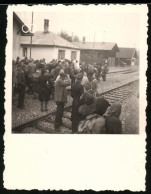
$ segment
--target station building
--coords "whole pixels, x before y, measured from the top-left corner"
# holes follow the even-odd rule
[[[29,31],[28,27],[24,24],[22,20],[18,17],[16,13],[14,11],[13,16],[13,59],[16,59],[17,55],[21,58],[27,57],[30,58],[30,55],[34,60],[38,60],[44,58],[46,62],[49,62],[54,59],[63,60],[63,59],[74,60],[80,61],[80,50],[77,46],[55,34],[53,32],[49,31],[49,20],[45,19],[44,22],[44,30],[33,33],[28,32],[29,33],[24,33],[23,31],[27,32],[28,31]],[[30,47],[31,49],[31,55],[30,52]]]
[[[84,40],[81,42],[74,42],[75,45],[79,47],[81,52],[80,59],[81,62],[85,62],[89,64],[89,63],[93,64],[94,63],[102,63],[106,60],[108,61],[108,65],[111,66],[116,66],[116,53],[119,52],[119,49],[116,43],[108,42],[85,42]]]
[[[54,59],[62,60],[64,59],[73,60],[77,60],[79,63],[80,57],[80,49],[76,46],[70,42],[64,39],[50,31],[49,30],[49,20],[44,20],[44,31],[38,31],[33,34],[32,39],[31,58],[35,59],[33,60],[38,60],[44,58],[46,58],[45,59],[47,63]],[[21,43],[22,57],[26,57],[30,58],[30,47],[31,37],[27,36],[21,36]]]
[[[27,31],[25,32],[29,31],[28,27],[24,24],[22,20],[19,18],[15,12],[13,12],[13,59],[16,59],[18,55],[20,58],[21,56],[21,36],[28,36],[32,34],[30,33],[25,33],[22,31]]]
[[[118,51],[116,55],[117,59],[117,62],[118,66],[130,66],[137,65],[138,61],[138,56],[137,52],[135,48],[129,48],[119,47],[119,53]]]

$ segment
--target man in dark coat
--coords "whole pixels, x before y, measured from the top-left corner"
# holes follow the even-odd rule
[[[57,105],[57,109],[56,114],[54,128],[55,126],[56,131],[59,131],[59,128],[62,124],[62,118],[64,110],[64,106],[67,101],[67,92],[66,87],[70,85],[70,82],[65,73],[61,72],[60,75],[60,77],[56,80],[55,84],[55,88],[54,101],[55,101]]]
[[[71,88],[71,95],[73,99],[72,108],[71,121],[72,119],[72,133],[76,133],[78,128],[78,125],[80,121],[79,114],[80,98],[84,91],[84,89],[82,85],[81,84],[81,80],[82,82],[83,75],[82,73],[78,73],[76,76],[76,82],[74,83],[73,84]]]
[[[24,68],[24,64],[22,61],[21,64],[18,68],[17,71],[18,71],[17,74],[17,79],[18,87],[17,85],[18,89],[18,108],[22,108],[20,109],[24,108],[24,104],[25,92],[26,84],[25,77]]]
[[[48,106],[48,102],[50,98],[50,81],[49,74],[46,73],[44,67],[41,72],[41,74],[38,81],[39,88],[38,86],[39,94],[39,99],[41,103],[41,112],[46,111],[48,111],[47,104]],[[44,110],[43,106],[45,102],[45,108]]]

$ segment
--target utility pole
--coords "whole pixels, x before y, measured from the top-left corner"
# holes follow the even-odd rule
[[[32,15],[31,28],[31,32],[29,33],[31,33],[30,46],[30,60],[31,58],[31,52],[32,42],[32,38],[33,26],[33,13],[32,11]]]
[[[93,45],[93,54],[91,56],[92,62],[94,58],[94,53],[95,41],[95,36],[96,32],[94,32],[94,36]]]
[[[71,38],[72,36],[72,43],[73,41],[73,31],[72,34]]]

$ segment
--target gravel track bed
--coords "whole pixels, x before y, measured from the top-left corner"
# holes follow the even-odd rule
[[[13,105],[12,118],[12,126],[14,127],[31,120],[35,118],[46,114],[50,112],[51,111],[56,109],[56,105],[54,101],[52,100],[49,101],[48,106],[48,110],[50,111],[45,112],[41,112],[40,109],[40,103],[38,99],[33,99],[33,96],[31,95],[26,94],[25,100],[25,104],[26,108],[24,109],[18,109],[17,106],[17,99]],[[72,99],[69,95],[68,97],[68,103],[65,105],[67,105],[71,104],[72,100]]]
[[[125,134],[138,134],[139,132],[139,104],[138,91],[138,87],[139,83],[138,82],[135,88],[134,87],[134,91],[133,95],[132,95],[128,98],[124,100],[121,104],[122,106],[122,110],[120,118],[122,122],[123,132]]]
[[[107,75],[106,81],[102,81],[102,79],[99,84],[98,82],[98,89],[99,93],[105,92],[112,89],[124,84],[126,84],[132,81],[134,81],[138,79],[139,79],[139,77],[138,72],[133,72],[135,73],[127,74],[118,74],[110,76]]]

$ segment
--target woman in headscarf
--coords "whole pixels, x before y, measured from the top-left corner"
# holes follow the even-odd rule
[[[119,118],[119,117],[121,113],[121,108],[122,108],[121,104],[113,104],[106,112],[103,116],[105,117],[106,123],[106,132],[109,134],[122,134],[122,124]]]

